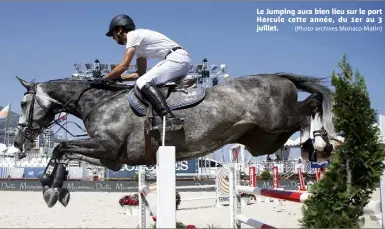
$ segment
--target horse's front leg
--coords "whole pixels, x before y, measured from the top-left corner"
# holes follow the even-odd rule
[[[102,141],[95,139],[88,140],[76,140],[63,142],[56,146],[52,153],[52,157],[49,162],[40,180],[43,188],[43,196],[46,203],[48,207],[53,207],[58,199],[65,207],[68,204],[70,195],[68,189],[62,187],[65,179],[66,173],[66,163],[63,159],[65,154],[69,154],[71,153],[84,155],[88,157],[96,158],[101,159],[110,159],[114,157],[116,158],[116,155],[110,154],[117,152],[112,149],[108,155],[106,148],[102,142]]]

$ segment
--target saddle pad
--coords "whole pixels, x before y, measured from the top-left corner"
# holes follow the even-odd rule
[[[203,100],[205,96],[205,88],[200,87],[198,88],[194,88],[182,89],[172,92],[166,100],[171,110],[175,110],[182,109],[193,106],[197,104]],[[130,104],[132,108],[140,115],[145,116],[147,112],[148,105],[140,100],[135,94],[135,90],[131,90],[128,95]]]

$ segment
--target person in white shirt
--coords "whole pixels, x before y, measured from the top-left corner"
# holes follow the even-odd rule
[[[111,37],[120,45],[125,45],[126,49],[123,59],[120,64],[115,67],[112,71],[103,77],[103,80],[111,80],[119,78],[126,80],[136,80],[136,85],[149,102],[152,104],[155,111],[160,117],[166,116],[166,131],[173,131],[180,130],[183,126],[184,120],[174,115],[167,104],[163,95],[156,86],[176,79],[187,74],[190,67],[190,58],[188,53],[174,41],[163,34],[158,32],[146,29],[136,29],[134,21],[127,15],[122,14],[113,18],[109,25],[109,29],[105,36]],[[122,75],[129,67],[135,54],[136,58],[137,71],[127,75]],[[147,59],[153,58],[161,60],[156,65],[147,72]],[[160,129],[163,127],[160,125],[154,128]]]

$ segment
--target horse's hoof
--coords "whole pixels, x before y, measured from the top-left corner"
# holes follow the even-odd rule
[[[46,203],[49,208],[53,207],[56,203],[58,199],[59,195],[59,192],[57,188],[49,188],[43,193],[43,197]]]
[[[62,188],[60,191],[59,198],[60,199],[58,199],[61,204],[65,207],[67,206],[70,200],[70,193],[68,189],[66,188]]]
[[[44,194],[47,190],[51,188],[50,186],[45,186],[42,188],[43,196]]]

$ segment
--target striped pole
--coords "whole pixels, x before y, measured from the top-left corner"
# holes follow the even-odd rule
[[[303,175],[302,170],[301,168],[297,168],[299,178],[300,182],[300,191],[306,191],[306,188],[304,179]]]
[[[238,214],[237,216],[236,214],[236,220],[238,220],[238,221],[248,225],[254,228],[276,228],[267,224],[263,224],[265,223],[253,219],[245,216],[243,215]]]
[[[249,169],[249,186],[254,187],[256,187],[256,167],[254,166],[250,166]]]
[[[203,189],[216,188],[216,185],[194,185],[192,186],[178,186],[174,188],[176,189]]]
[[[326,169],[324,168],[317,168],[316,175],[316,179],[317,181],[321,180],[324,176],[326,172]]]
[[[247,193],[252,194],[269,197],[281,199],[290,201],[295,202],[303,203],[311,194],[306,192],[300,192],[283,190],[267,189],[256,188],[244,186],[237,186],[236,188],[236,192],[241,193]]]
[[[273,178],[273,188],[275,189],[280,187],[280,183],[278,170],[278,166],[274,166],[272,170]]]

